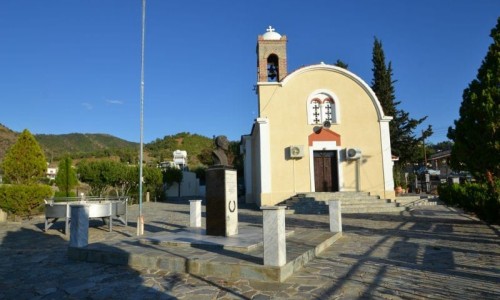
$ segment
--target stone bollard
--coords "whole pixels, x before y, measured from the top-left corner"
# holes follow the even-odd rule
[[[190,204],[190,227],[197,227],[195,228],[201,227],[201,204],[202,200],[189,200]]]
[[[263,231],[264,261],[264,265],[273,266],[282,266],[286,264],[286,244],[285,221],[285,206],[264,206],[260,208],[263,212]]]
[[[146,202],[150,202],[150,193],[148,192],[146,192]]]
[[[341,201],[339,200],[330,200],[329,203],[329,211],[330,227],[330,231],[333,232],[342,232],[342,227],[341,206]]]
[[[71,205],[71,217],[70,236],[70,240],[69,247],[81,248],[88,245],[88,240],[89,218],[89,207],[86,205]]]

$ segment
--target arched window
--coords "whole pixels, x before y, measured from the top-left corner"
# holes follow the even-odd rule
[[[322,115],[321,108],[322,104],[320,99],[314,99],[309,102],[308,109],[308,123],[311,124],[321,124],[322,122]]]
[[[268,81],[271,82],[277,82],[279,79],[279,69],[278,56],[275,54],[271,54],[267,59],[267,67]]]
[[[318,125],[323,124],[326,120],[333,124],[338,123],[338,109],[334,98],[324,93],[318,93],[309,98],[308,103],[307,109],[308,117],[308,124],[314,125]]]
[[[335,112],[335,108],[333,99],[329,98],[325,98],[322,103],[322,110],[321,108],[323,122],[328,121],[331,123],[336,123]]]

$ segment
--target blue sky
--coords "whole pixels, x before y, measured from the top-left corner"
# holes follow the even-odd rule
[[[223,0],[214,1],[192,0],[179,1],[147,0],[147,13],[145,67],[144,142],[183,131],[209,136],[225,134],[231,140],[238,140],[242,134],[248,134],[257,111],[257,99],[253,89],[256,79],[256,40],[270,24],[288,37],[288,72],[303,66],[323,62],[333,64],[338,58],[347,63],[350,70],[370,84],[372,80],[372,49],[375,36],[382,41],[387,61],[392,62],[397,100],[401,101],[400,108],[407,110],[414,119],[428,115],[427,124],[433,125],[436,134],[429,140],[434,143],[445,140],[447,129],[457,117],[463,91],[474,78],[492,40],[489,35],[500,14],[500,0],[340,1],[334,0],[290,1],[263,0],[245,1]],[[0,5],[0,123],[16,131],[28,128],[32,133],[57,134],[77,132],[84,133],[106,133],[131,141],[140,141],[140,84],[141,0],[1,0]]]

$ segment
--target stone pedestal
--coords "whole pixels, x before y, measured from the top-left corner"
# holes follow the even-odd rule
[[[88,239],[89,217],[89,207],[85,205],[71,205],[71,216],[70,237],[70,241],[69,246],[79,248],[84,247],[88,245]]]
[[[264,265],[271,266],[282,266],[286,264],[286,243],[285,220],[285,206],[264,206],[260,208],[263,212],[263,236],[264,258]]]
[[[342,228],[341,207],[341,201],[337,200],[330,200],[329,203],[329,211],[330,231],[333,232],[342,232]]]
[[[190,202],[190,227],[194,227],[196,228],[201,227],[201,204],[202,200],[189,200]]]
[[[238,234],[238,213],[237,190],[237,175],[236,170],[221,166],[222,167],[212,167],[207,170],[206,175],[206,234],[217,236],[230,236]]]

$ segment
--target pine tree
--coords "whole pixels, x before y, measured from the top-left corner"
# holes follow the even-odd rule
[[[66,197],[69,197],[71,191],[78,183],[76,172],[72,166],[72,162],[71,157],[67,156],[61,160],[58,166],[58,171],[55,180],[56,184],[60,191],[64,193]]]
[[[47,164],[44,154],[39,144],[30,132],[26,128],[19,136],[15,144],[10,147],[6,154],[2,163],[2,167],[4,174],[4,179],[8,182],[14,184],[34,184],[46,174]]]
[[[374,44],[372,61],[374,66],[372,70],[374,75],[372,82],[372,89],[375,93],[382,107],[384,114],[394,118],[390,123],[390,133],[392,153],[399,157],[399,168],[414,161],[418,155],[419,146],[424,139],[432,135],[432,127],[430,126],[423,132],[421,136],[417,138],[414,132],[419,125],[426,120],[427,117],[416,119],[411,118],[408,112],[396,107],[401,103],[396,100],[394,86],[395,81],[391,80],[393,75],[391,61],[386,66],[384,52],[382,46],[382,42],[375,38]]]
[[[454,122],[455,128],[450,127],[448,131],[448,137],[455,142],[452,148],[452,165],[457,168],[469,170],[479,179],[486,180],[491,191],[496,192],[495,182],[500,174],[500,18],[498,18],[496,27],[492,29],[491,34],[493,41],[478,71],[477,76],[464,91],[460,111],[459,119]]]

